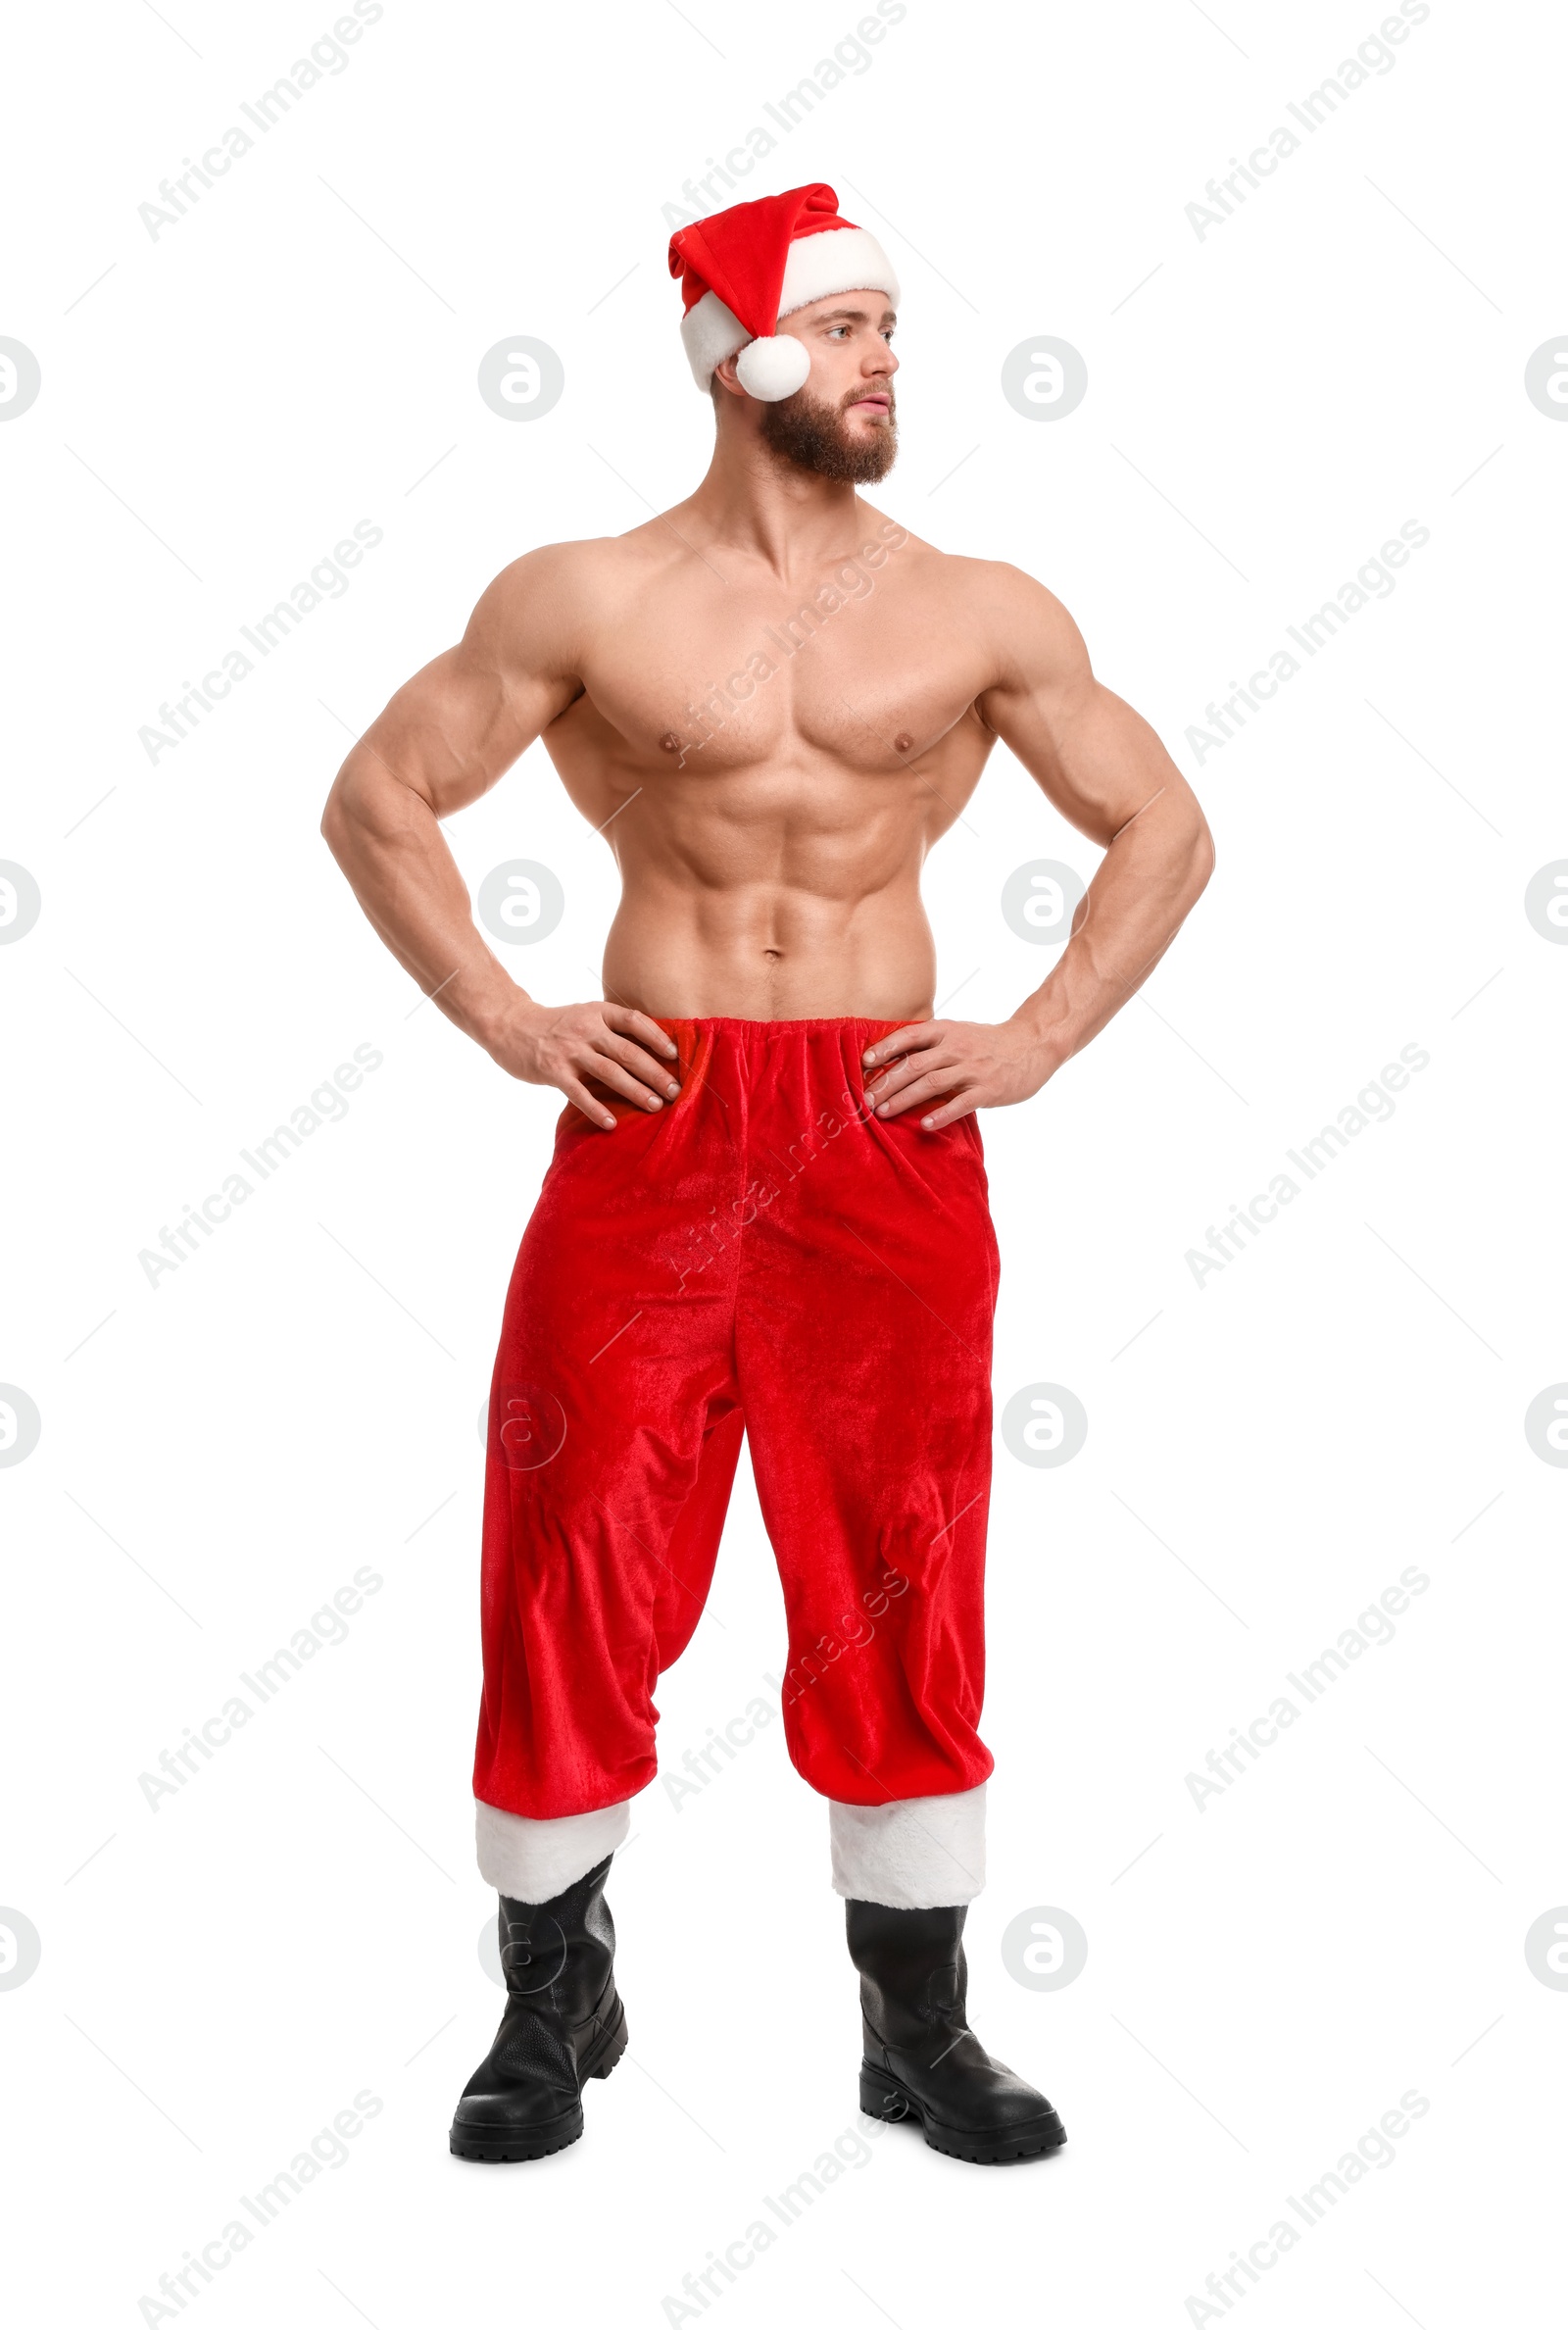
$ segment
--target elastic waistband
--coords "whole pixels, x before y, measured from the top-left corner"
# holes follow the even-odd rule
[[[719,1016],[699,1016],[672,1018],[650,1014],[658,1025],[669,1031],[705,1029],[763,1037],[780,1037],[874,1028],[886,1030],[918,1022],[912,1018],[889,1018],[861,1016],[790,1019],[750,1019]]]

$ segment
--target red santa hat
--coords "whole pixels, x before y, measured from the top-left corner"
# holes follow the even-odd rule
[[[873,235],[840,217],[834,188],[819,182],[731,207],[673,233],[669,246],[670,273],[682,281],[685,312],[680,331],[697,385],[706,392],[715,367],[739,349],[737,374],[747,393],[762,402],[780,401],[804,385],[809,371],[809,354],[802,340],[775,332],[776,323],[801,307],[854,288],[881,290],[896,306],[900,288],[890,263]]]

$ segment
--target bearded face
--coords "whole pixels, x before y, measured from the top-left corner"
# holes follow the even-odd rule
[[[888,398],[886,414],[873,419],[862,402],[868,391],[862,381],[834,406],[812,398],[808,384],[788,398],[760,407],[760,435],[777,459],[831,480],[860,486],[879,482],[891,469],[898,453],[897,422],[891,383],[878,383],[877,393]]]

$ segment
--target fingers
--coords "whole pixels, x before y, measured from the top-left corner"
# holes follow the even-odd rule
[[[594,1048],[573,1064],[578,1075],[588,1075],[627,1100],[635,1101],[650,1112],[658,1111],[662,1105],[660,1095],[602,1049]],[[651,1062],[650,1069],[658,1073]]]
[[[866,1091],[879,1105],[890,1100],[898,1092],[913,1085],[917,1080],[957,1065],[950,1057],[924,1050],[909,1058],[893,1064],[866,1084]]]
[[[632,1007],[608,1003],[570,1007],[556,1016],[546,1032],[541,1080],[552,1082],[595,1126],[612,1131],[618,1119],[589,1085],[598,1085],[653,1114],[679,1094],[679,1082],[671,1066],[678,1058],[678,1047],[654,1018]]]
[[[968,1115],[975,1113],[980,1104],[973,1094],[956,1096],[944,1106],[932,1114],[921,1117],[920,1121],[922,1130],[939,1130]]]
[[[603,1058],[616,1062],[658,1096],[667,1099],[678,1096],[679,1086],[667,1062],[656,1059],[627,1037],[608,1032],[594,1044],[594,1050]]]
[[[890,1119],[951,1094],[964,1072],[956,1063],[934,1067],[905,1083],[895,1096],[878,1104],[876,1114],[881,1118]]]
[[[671,1037],[652,1018],[635,1008],[607,1003],[603,1008],[607,1024],[622,1035],[630,1035],[661,1057],[672,1059],[677,1056],[677,1046]]]
[[[881,1066],[911,1050],[923,1048],[940,1041],[948,1029],[945,1021],[932,1019],[902,1027],[879,1039],[862,1054],[862,1065],[868,1068]]]
[[[616,1120],[612,1112],[596,1099],[579,1080],[568,1072],[562,1076],[559,1086],[565,1098],[581,1112],[591,1123],[608,1131],[614,1131]]]

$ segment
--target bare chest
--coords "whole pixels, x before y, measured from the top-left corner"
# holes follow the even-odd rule
[[[717,771],[802,755],[824,754],[843,766],[867,772],[906,768],[911,759],[932,750],[964,719],[987,677],[971,627],[929,570],[900,567],[896,545],[874,566],[861,556],[812,575],[793,591],[768,583],[737,586],[706,572],[653,593],[595,647],[585,680],[584,734],[595,721],[607,722],[639,762]]]

